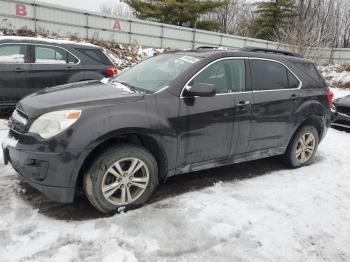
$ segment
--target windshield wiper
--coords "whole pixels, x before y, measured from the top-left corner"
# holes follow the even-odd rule
[[[131,91],[137,92],[137,89],[140,89],[138,88],[137,87],[130,84],[126,82],[122,81],[118,81],[118,83],[122,83],[121,84],[126,86],[130,88]]]
[[[127,87],[132,91],[137,92],[137,90],[138,88],[126,82],[122,81],[114,81],[121,84]]]
[[[139,92],[151,94],[152,92],[149,90],[138,87],[135,86],[123,81],[116,81],[114,82],[119,83],[127,87],[131,90],[135,92]]]
[[[118,83],[123,85],[130,89],[132,92],[141,93],[150,94],[154,93],[152,91],[138,87],[135,86],[128,83],[129,82],[114,80],[115,79],[110,79],[109,78],[108,83],[112,84],[114,83]]]
[[[116,83],[117,83],[121,84],[125,86],[131,90],[131,91],[136,93],[141,91],[138,91],[138,89],[140,89],[126,82],[122,81],[118,81],[111,79],[110,78],[108,82],[111,84]]]

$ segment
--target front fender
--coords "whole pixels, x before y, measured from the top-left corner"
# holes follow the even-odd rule
[[[93,152],[96,147],[112,138],[123,135],[130,134],[139,134],[153,139],[161,149],[167,160],[168,168],[172,169],[175,165],[177,149],[177,130],[171,126],[170,122],[165,119],[160,118],[156,112],[147,109],[143,102],[137,102],[118,105],[118,109],[111,107],[107,107],[96,111],[92,110],[86,114],[79,127],[74,128],[74,133],[72,136],[70,147],[82,148],[81,153],[77,161],[74,169],[72,173],[71,182],[75,183],[80,170],[84,163],[86,158]],[[140,108],[144,107],[142,111]]]

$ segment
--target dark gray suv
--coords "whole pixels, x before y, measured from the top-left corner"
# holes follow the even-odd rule
[[[88,80],[98,80],[104,77],[113,77],[116,73],[116,69],[102,48],[91,44],[80,43],[76,43],[72,41],[26,37],[5,36],[0,38],[0,111],[13,109],[18,101],[25,96],[44,88],[63,84]]]
[[[202,50],[169,53],[150,58],[124,71],[114,78],[60,86],[40,91],[20,101],[9,122],[9,132],[2,145],[5,164],[10,163],[23,179],[55,201],[66,203],[73,203],[76,193],[83,189],[90,202],[102,212],[111,213],[140,206],[145,203],[159,183],[174,175],[278,155],[291,167],[296,168],[310,164],[320,142],[325,135],[330,124],[332,101],[333,95],[312,62],[289,52],[261,49],[249,49],[240,51]]]

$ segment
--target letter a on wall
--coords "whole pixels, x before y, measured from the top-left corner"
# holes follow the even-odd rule
[[[28,12],[27,11],[27,6],[22,4],[16,4],[16,16],[27,16]]]
[[[121,30],[121,26],[119,22],[120,21],[115,21],[113,26],[113,30],[117,30],[120,31]]]

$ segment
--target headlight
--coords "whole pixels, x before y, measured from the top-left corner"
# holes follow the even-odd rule
[[[63,111],[56,111],[48,113],[42,115],[34,121],[29,130],[29,132],[35,133],[41,136],[42,138],[47,139],[52,137],[60,133],[66,129],[78,120],[81,114],[81,110],[65,110]]]

